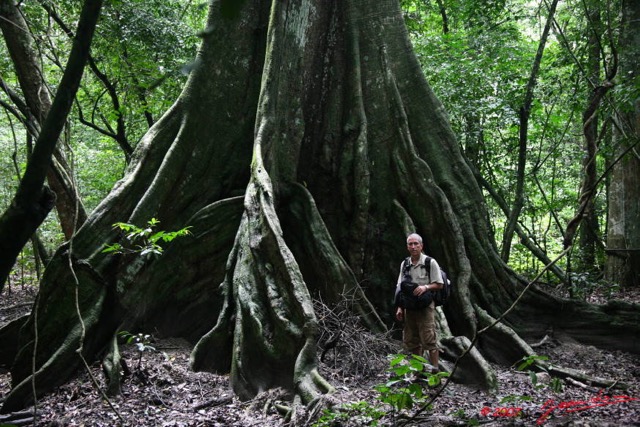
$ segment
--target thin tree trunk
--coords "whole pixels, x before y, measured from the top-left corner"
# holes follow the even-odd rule
[[[0,0],[0,24],[8,50],[10,54],[25,98],[25,102],[30,114],[36,121],[38,128],[41,127],[51,107],[51,102],[48,89],[43,79],[43,74],[29,29],[22,15],[13,0]],[[56,145],[53,153],[54,159],[53,164],[47,174],[47,179],[56,197],[56,207],[62,229],[66,239],[70,238],[78,226],[84,222],[87,216],[79,194],[73,178],[73,173],[60,143]]]
[[[588,217],[587,213],[589,209],[592,209],[593,201],[597,188],[598,183],[602,180],[596,178],[594,171],[586,171],[581,185],[578,209],[574,217],[568,222],[566,231],[563,242],[565,248],[572,245],[578,228],[583,220]],[[613,80],[617,72],[617,57],[608,72],[607,79],[600,85],[594,89],[590,104],[586,110],[583,116],[585,120],[585,124],[588,128],[590,119],[595,117],[597,109],[605,95],[614,87]],[[593,157],[587,162],[587,167],[595,169],[595,147],[588,147],[589,152],[593,152]],[[594,140],[589,142],[595,143]]]
[[[584,139],[585,155],[583,159],[584,181],[584,188],[592,188],[596,192],[595,185],[597,178],[596,156],[598,149],[599,103],[594,90],[590,95],[582,118]],[[592,196],[586,204],[583,222],[580,232],[578,248],[580,253],[577,265],[580,271],[597,271],[596,250],[599,239],[599,231],[598,218],[596,210],[596,198]],[[600,27],[601,22],[599,8],[584,11],[589,15],[590,28],[589,35],[588,81],[595,87],[600,79],[600,58],[601,52],[597,29]]]
[[[528,125],[532,103],[534,98],[534,90],[537,83],[538,74],[546,43],[554,18],[558,0],[554,0],[549,7],[547,21],[540,39],[537,52],[534,59],[528,83],[526,88],[522,105],[519,111],[519,141],[518,160],[516,174],[516,182],[513,203],[503,235],[502,241],[501,258],[507,263],[510,256],[512,241],[516,226],[522,209],[524,205],[524,193],[526,169],[527,157],[528,135]]]
[[[556,265],[552,265],[552,260],[549,257],[544,250],[534,241],[530,238],[526,231],[518,224],[516,224],[515,232],[519,238],[521,242],[531,253],[535,257],[544,265],[551,265],[549,269],[556,277],[562,281],[565,281],[565,275],[562,269]],[[486,191],[507,217],[510,216],[509,207],[507,203],[490,183],[484,179],[474,165],[470,165],[478,182]]]
[[[443,1],[444,0],[437,0],[437,3],[440,14],[442,18],[443,26],[443,34],[448,34],[449,30],[449,26],[448,17],[445,5]]]
[[[43,184],[51,167],[52,157],[81,80],[91,41],[102,4],[101,0],[86,0],[78,26],[78,37],[74,44],[57,94],[44,122],[33,151],[28,161],[26,170],[11,205],[0,218],[0,286],[0,291],[19,253],[54,205],[55,195]]]

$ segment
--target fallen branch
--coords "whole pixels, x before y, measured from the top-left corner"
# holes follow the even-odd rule
[[[530,344],[528,345],[532,348],[537,348],[542,346],[548,343],[553,343],[553,339],[554,340],[550,335],[545,335],[539,342]]]
[[[195,411],[210,407],[214,407],[230,403],[234,400],[232,396],[224,396],[226,397],[215,398],[202,402],[193,406],[192,409]]]
[[[35,415],[32,410],[24,410],[22,411],[14,412],[7,414],[0,415],[0,425],[6,425],[19,426],[28,425],[34,423],[34,419]]]
[[[629,388],[629,385],[616,380],[611,380],[590,376],[580,371],[570,368],[566,368],[552,365],[542,361],[537,361],[536,364],[551,375],[568,380],[573,380],[584,384],[588,386],[592,386],[600,388],[615,388],[625,390]]]
[[[579,387],[594,393],[598,393],[599,389],[590,386],[574,379],[570,377],[569,377],[565,379],[565,382],[573,386]]]

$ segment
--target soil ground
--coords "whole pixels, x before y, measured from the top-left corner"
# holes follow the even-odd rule
[[[286,420],[276,408],[288,405],[286,397],[276,389],[245,402],[238,401],[229,387],[229,376],[191,371],[188,366],[191,347],[187,342],[175,339],[162,339],[150,343],[156,350],[139,353],[134,346],[123,346],[123,356],[131,373],[124,378],[121,395],[106,399],[92,383],[86,372],[80,372],[75,378],[38,401],[36,406],[18,414],[0,416],[0,425],[71,426],[285,426]],[[628,388],[606,390],[585,384],[554,381],[543,373],[538,375],[534,384],[530,374],[508,367],[494,366],[499,382],[499,391],[490,392],[459,384],[431,387],[425,382],[402,381],[395,387],[414,387],[418,384],[426,399],[441,391],[431,407],[411,421],[409,425],[446,426],[486,425],[491,426],[640,426],[640,355],[601,350],[574,342],[561,342],[551,339],[536,349],[556,365],[581,370],[584,374],[625,383]],[[340,363],[336,363],[333,351],[328,351],[319,367],[322,374],[336,387],[336,392],[326,398],[325,405],[333,405],[333,423],[326,415],[322,424],[318,420],[322,413],[298,414],[304,425],[341,426],[375,425],[370,418],[377,409],[384,414],[377,425],[401,425],[415,410],[393,411],[390,406],[380,401],[380,393],[373,388],[390,380],[388,354],[399,351],[399,343],[375,337],[363,337],[358,339],[346,337],[347,346],[343,347]],[[31,287],[14,287],[0,296],[0,326],[19,315],[28,312],[35,292]],[[0,370],[0,402],[10,387],[10,374]],[[93,375],[103,387],[104,379],[100,365],[96,362],[91,369]],[[365,357],[358,356],[361,346],[367,347]],[[639,300],[636,295],[624,295],[625,299]]]

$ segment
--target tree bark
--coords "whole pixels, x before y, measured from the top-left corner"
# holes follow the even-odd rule
[[[615,162],[609,187],[609,208],[608,212],[606,278],[613,283],[617,283],[625,287],[640,287],[640,226],[637,219],[640,213],[640,159],[638,142],[640,137],[640,97],[636,90],[640,68],[637,45],[640,41],[640,5],[632,1],[623,1],[622,6],[623,25],[622,25],[620,62],[621,74],[624,78],[622,86],[631,92],[619,101],[616,138]]]
[[[317,322],[311,300],[316,294],[329,303],[349,294],[359,298],[355,309],[364,324],[376,331],[390,325],[398,262],[405,257],[405,236],[414,230],[425,236],[425,248],[455,277],[455,293],[441,321],[449,346],[457,353],[465,349],[477,331],[499,316],[515,299],[523,283],[501,260],[491,236],[482,194],[455,141],[445,111],[428,86],[411,48],[397,0],[336,2],[295,0],[244,2],[235,19],[221,13],[222,2],[213,2],[198,62],[177,102],[153,127],[137,147],[126,174],[64,249],[58,251],[45,273],[37,306],[15,342],[15,357],[5,356],[0,365],[11,365],[13,384],[28,384],[35,326],[40,342],[48,343],[36,353],[39,393],[67,380],[70,367],[80,365],[76,353],[60,344],[81,341],[73,312],[63,308],[54,312],[46,307],[73,307],[74,296],[59,289],[77,287],[90,342],[83,347],[88,358],[96,348],[107,348],[116,329],[152,331],[189,338],[195,345],[191,358],[192,368],[228,372],[234,389],[244,400],[267,388],[284,387],[295,393],[297,403],[310,404],[332,387],[317,374],[316,355]],[[534,290],[504,323],[482,335],[466,369],[484,371],[473,378],[492,383],[488,361],[511,363],[533,352],[520,336],[541,336],[549,327],[594,342],[639,350],[632,337],[639,332],[637,308],[578,306]],[[160,258],[102,254],[102,245],[123,240],[111,227],[117,220],[143,225],[153,216],[168,230],[191,226],[192,236],[173,240]],[[14,386],[1,409],[8,412],[26,404],[32,396],[30,388]],[[589,322],[600,334],[584,336],[584,322]],[[78,271],[78,284],[71,283],[72,269]]]

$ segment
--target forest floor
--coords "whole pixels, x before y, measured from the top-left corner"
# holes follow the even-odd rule
[[[101,395],[84,372],[38,401],[33,420],[34,406],[20,414],[0,415],[0,425],[71,426],[285,426],[285,418],[275,409],[288,403],[276,389],[260,395],[251,401],[239,402],[230,388],[228,376],[189,370],[190,344],[174,339],[161,339],[150,343],[156,350],[139,353],[134,346],[123,346],[123,356],[131,373],[124,378],[121,395],[107,399]],[[418,383],[425,399],[441,392],[429,408],[412,420],[408,425],[447,426],[484,425],[491,426],[640,426],[640,356],[614,351],[607,351],[573,342],[550,339],[536,350],[556,365],[579,370],[590,376],[619,381],[627,385],[626,389],[606,390],[579,382],[554,381],[541,374],[534,385],[529,373],[494,365],[500,388],[494,393],[451,382],[444,387]],[[325,363],[319,363],[320,371],[337,389],[326,401],[333,404],[333,415],[325,417],[323,423],[317,423],[322,413],[298,415],[306,425],[334,426],[401,425],[415,410],[396,412],[380,400],[381,394],[374,387],[389,380],[389,354],[399,350],[399,343],[357,333],[359,340],[347,343],[352,355],[336,362],[328,351]],[[14,287],[0,296],[0,326],[20,314],[28,312],[35,293],[31,287]],[[0,403],[10,387],[10,375],[0,369]],[[92,365],[92,373],[101,385],[105,382],[100,365]],[[640,302],[639,294],[620,295],[624,299]],[[384,414],[377,424],[370,422],[377,410]],[[366,346],[364,357],[358,356],[360,345]],[[395,386],[408,387],[413,383],[408,380]]]

